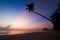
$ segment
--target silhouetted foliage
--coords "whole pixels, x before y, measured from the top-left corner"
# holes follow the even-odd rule
[[[30,11],[28,12],[34,11],[34,3],[32,1],[32,3],[25,5],[28,7],[25,9]]]
[[[27,4],[27,8],[26,11],[28,8],[29,12],[31,11],[36,14],[41,16],[46,19],[50,21],[54,24],[54,28],[52,29],[56,30],[60,30],[60,2],[58,5],[58,9],[54,12],[56,13],[53,13],[52,17],[51,15],[51,20],[43,15],[40,14],[36,12],[34,12],[34,4],[33,3]]]
[[[45,28],[42,30],[49,30],[51,29]]]
[[[53,29],[43,28],[43,30],[41,31],[49,32]]]
[[[51,16],[51,19],[53,22],[54,27],[52,28],[55,30],[60,30],[60,2],[58,5],[58,9],[54,12],[56,13],[52,13],[54,14]]]
[[[34,11],[34,3],[33,2],[31,3],[26,5],[27,7],[27,9],[25,10],[29,10],[30,13],[31,11],[36,14],[50,21],[52,21],[50,19],[41,14]]]

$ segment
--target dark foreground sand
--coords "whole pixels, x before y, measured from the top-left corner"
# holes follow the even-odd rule
[[[60,32],[56,32],[50,31],[52,32],[38,32],[28,33],[22,34],[10,35],[4,35],[2,36],[1,34],[0,39],[1,40],[60,40]]]

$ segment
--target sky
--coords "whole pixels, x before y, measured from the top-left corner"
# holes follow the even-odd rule
[[[37,12],[49,18],[50,18],[50,17],[54,12],[57,8],[57,6],[60,1],[60,0],[0,0],[0,26],[11,25],[11,28],[15,28],[20,29],[18,28],[23,29],[35,29],[33,30],[40,28],[46,28],[44,27],[49,28],[53,28],[53,24],[49,21],[42,17],[33,13],[34,12],[30,12],[30,13],[27,11],[26,10],[27,6],[26,8],[26,4],[28,4],[32,2],[34,2],[35,13],[36,12]]]

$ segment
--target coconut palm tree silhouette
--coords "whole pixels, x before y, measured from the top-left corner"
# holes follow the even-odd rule
[[[34,11],[34,3],[33,2],[29,4],[27,4],[27,10],[29,10],[29,12],[32,12],[46,19],[47,20],[48,20],[53,23],[54,27],[52,28],[55,30],[60,30],[60,2],[58,5],[58,10],[56,10],[56,11],[51,17],[51,19],[48,18],[41,14]]]
[[[29,10],[30,13],[32,11],[33,13],[34,9],[34,3],[33,2],[29,4],[26,4],[27,7],[26,10]]]
[[[52,22],[52,20],[48,18],[41,14],[34,11],[34,3],[32,1],[32,3],[25,5],[28,7],[25,9],[30,11],[28,12],[32,12],[48,20]]]
[[[53,29],[56,30],[58,30],[59,32],[60,28],[60,4],[59,2],[57,10],[52,14],[51,19],[52,20],[54,25]]]

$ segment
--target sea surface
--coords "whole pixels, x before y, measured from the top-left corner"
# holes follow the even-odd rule
[[[14,30],[11,30],[11,31],[0,31],[0,35],[15,35],[15,34],[24,34],[24,33],[38,32],[38,31],[17,31],[17,30],[14,31]],[[39,32],[40,32],[40,31]]]

